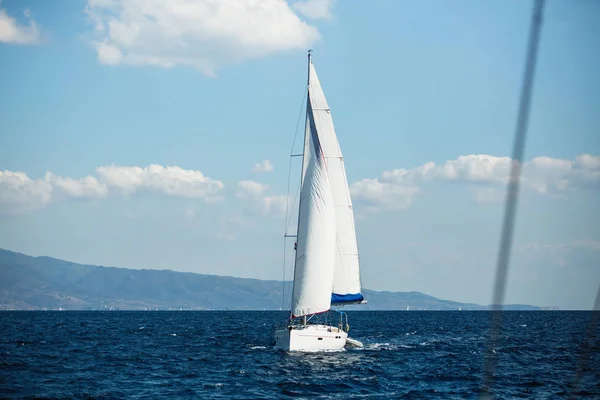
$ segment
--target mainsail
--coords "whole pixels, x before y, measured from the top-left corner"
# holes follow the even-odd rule
[[[315,120],[309,118],[311,134],[309,142],[312,146],[310,150],[312,155],[309,159],[305,160],[306,166],[300,197],[296,256],[294,278],[294,287],[292,301],[292,316],[297,317],[327,311],[330,307],[330,290],[332,286],[335,261],[335,213],[331,188],[325,159],[316,129],[312,129]]]
[[[361,289],[358,251],[352,206],[342,154],[337,138],[330,111],[313,64],[309,61],[309,76],[304,154],[298,225],[297,242],[292,303],[292,316],[297,317],[327,311],[332,304],[358,303],[364,300]]]

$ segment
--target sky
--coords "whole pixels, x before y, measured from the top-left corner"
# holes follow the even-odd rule
[[[306,53],[309,48],[330,108],[343,153],[354,206],[363,286],[372,290],[419,291],[444,299],[482,304],[491,303],[506,186],[533,2],[518,0],[466,1],[239,0],[235,2],[207,0],[77,0],[71,1],[1,0],[0,11],[0,248],[36,256],[46,255],[80,263],[142,269],[160,269],[276,280],[292,278],[292,242],[288,240],[284,267],[284,231],[294,234],[294,223],[286,224],[286,202],[292,211],[300,174],[299,158],[289,161],[292,147],[306,87]],[[521,191],[505,302],[590,310],[600,283],[600,27],[600,1],[547,0],[544,15],[525,154]],[[291,174],[291,190],[287,196],[288,170]]]

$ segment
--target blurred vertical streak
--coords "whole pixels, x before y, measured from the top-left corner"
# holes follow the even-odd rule
[[[542,21],[542,17],[545,0],[535,0],[533,11],[523,81],[518,112],[511,167],[505,204],[505,210],[498,256],[493,296],[491,329],[486,356],[483,393],[484,396],[491,395],[490,391],[497,362],[495,350],[501,332],[502,312],[512,242],[518,198],[523,156],[525,145],[536,62]]]

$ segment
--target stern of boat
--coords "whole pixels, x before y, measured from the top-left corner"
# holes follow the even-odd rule
[[[322,325],[295,325],[283,330],[277,330],[275,333],[275,349],[287,351],[302,351],[306,352],[319,351],[332,351],[341,350],[346,346],[347,333],[337,327]]]

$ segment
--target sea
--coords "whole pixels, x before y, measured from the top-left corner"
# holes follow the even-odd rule
[[[536,398],[600,398],[600,334],[591,322],[597,320],[598,312],[543,311],[507,311],[502,313],[502,327],[495,346],[490,349],[491,311],[349,311],[350,337],[364,342],[364,348],[325,353],[290,353],[273,350],[276,325],[285,324],[288,313],[276,311],[2,311],[0,315],[0,397],[13,399],[159,399],[270,399],[293,398],[342,399],[393,399]],[[495,361],[494,375],[485,387],[486,356],[489,352]]]

